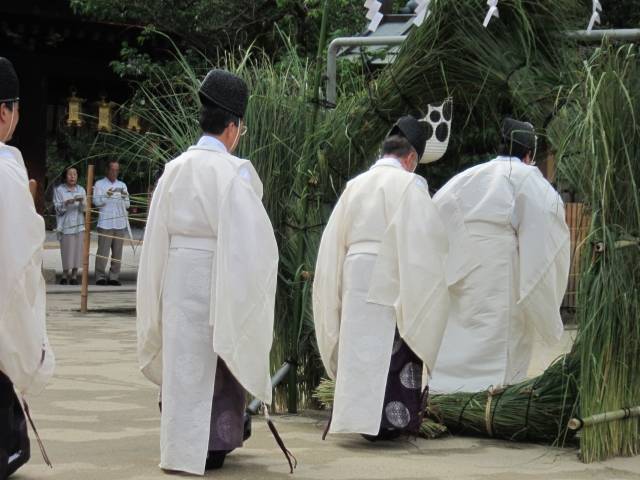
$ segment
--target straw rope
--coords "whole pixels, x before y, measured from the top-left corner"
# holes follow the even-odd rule
[[[95,236],[109,238],[123,240],[127,240],[140,246],[143,242],[142,240],[138,240],[128,237],[124,237],[115,235],[111,235],[98,232],[93,232],[93,230],[90,234]]]
[[[502,394],[505,390],[505,388],[501,386],[495,387],[491,386],[487,391],[487,402],[485,408],[485,424],[487,433],[490,437],[494,436],[493,426],[496,408]],[[492,413],[491,407],[494,395],[496,398],[496,404]]]
[[[111,262],[119,263],[120,264],[129,267],[136,268],[139,266],[137,265],[131,264],[114,258],[100,255],[92,253],[89,254],[89,255],[96,258],[100,258],[108,260],[111,259]]]
[[[493,387],[491,387],[487,390],[488,394],[485,410],[485,419],[486,431],[491,438],[493,436],[492,423],[491,414],[490,416],[491,410],[491,405],[493,397]]]

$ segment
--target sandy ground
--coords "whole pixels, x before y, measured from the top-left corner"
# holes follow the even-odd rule
[[[90,307],[99,310],[84,316],[77,312],[78,295],[66,293],[48,295],[50,337],[57,356],[57,372],[48,389],[39,397],[31,399],[31,410],[55,467],[52,471],[44,465],[36,444],[32,441],[32,461],[13,477],[17,480],[53,479],[63,480],[87,480],[120,479],[141,480],[171,478],[159,470],[159,418],[156,389],[137,372],[135,353],[134,293],[121,291],[91,294]],[[585,465],[579,462],[574,449],[559,450],[538,446],[460,437],[427,441],[421,440],[371,444],[356,436],[336,436],[322,442],[320,438],[325,419],[324,412],[307,412],[298,416],[278,416],[276,421],[284,440],[300,461],[294,478],[326,480],[375,479],[484,479],[498,480],[640,479],[640,458],[622,458],[595,465]],[[229,479],[291,479],[285,461],[260,418],[254,418],[254,435],[243,447],[229,457],[223,470],[209,473],[207,477]],[[534,365],[541,365],[559,353],[538,348]],[[567,335],[563,349],[570,345],[571,337]]]
[[[135,282],[141,249],[139,244],[126,241],[123,250],[123,254],[121,266],[120,278],[124,284],[129,284]],[[62,266],[59,243],[56,239],[55,233],[47,232],[47,238],[43,255],[43,268],[50,270],[55,270],[58,280],[61,278]],[[93,232],[90,245],[89,271],[91,278],[92,285],[95,267],[95,255],[97,251],[97,237]],[[142,231],[136,230],[132,232],[134,239],[139,240],[142,235]],[[67,287],[68,291],[76,290],[72,287]]]

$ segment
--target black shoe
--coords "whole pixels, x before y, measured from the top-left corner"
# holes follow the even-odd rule
[[[120,286],[122,285],[120,281],[116,280],[111,280],[111,278],[108,282],[108,285],[113,286]]]
[[[362,434],[361,436],[365,439],[371,442],[384,441],[390,441],[394,440],[398,438],[402,435],[403,431],[401,430],[381,430],[378,435],[372,435]]]
[[[8,476],[7,470],[9,457],[5,450],[1,447],[0,448],[0,479],[6,479]]]
[[[59,283],[61,285],[67,285],[68,283],[68,282],[66,278],[62,278]]]
[[[244,414],[243,436],[243,441],[245,441],[251,437],[252,433],[252,418],[250,413],[246,412]]]
[[[96,285],[104,286],[107,285],[107,280],[103,279],[101,279],[96,281]]]
[[[76,279],[71,279],[70,281],[69,279],[69,284],[72,285],[78,285],[78,280]]]
[[[205,466],[205,470],[213,470],[222,469],[227,453],[226,451],[210,451],[208,453],[206,462]]]

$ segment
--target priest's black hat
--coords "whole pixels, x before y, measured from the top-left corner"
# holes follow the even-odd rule
[[[0,103],[11,103],[19,100],[19,81],[15,69],[10,61],[4,57],[0,57]]]
[[[209,104],[223,109],[241,118],[244,116],[248,100],[249,93],[247,85],[244,80],[228,71],[219,69],[214,69],[209,71],[202,83],[198,93],[203,104]]]
[[[406,138],[416,151],[417,152],[418,160],[420,160],[423,156],[428,138],[426,129],[423,124],[414,117],[410,115],[407,115],[400,118],[391,129],[388,136],[395,135],[400,135]]]
[[[533,125],[527,122],[519,121],[509,117],[506,117],[503,121],[501,129],[501,133],[503,144],[508,148],[516,150],[536,151],[537,137]]]

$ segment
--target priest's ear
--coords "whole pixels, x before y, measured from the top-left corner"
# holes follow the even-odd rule
[[[0,103],[0,141],[4,142],[8,142],[12,137],[19,119],[19,106],[18,102],[13,101],[11,102],[4,102]]]

